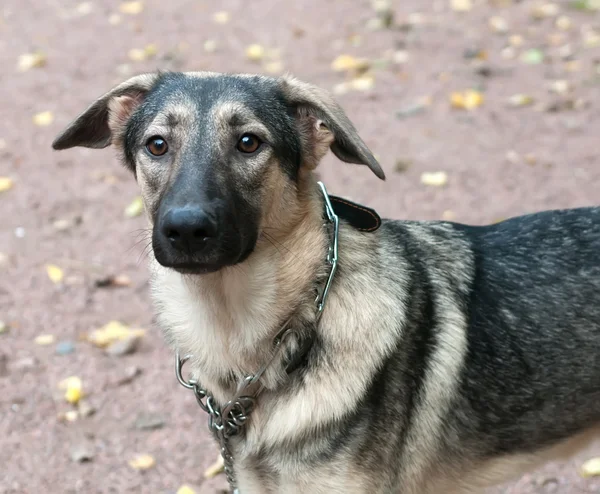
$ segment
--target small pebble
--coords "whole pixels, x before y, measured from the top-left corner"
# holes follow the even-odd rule
[[[82,439],[71,446],[69,450],[69,454],[72,461],[78,463],[86,462],[90,461],[94,458],[95,454],[95,448],[88,440]]]
[[[122,356],[130,354],[136,351],[139,344],[140,340],[139,336],[135,335],[130,335],[115,342],[109,346],[105,350],[108,355],[115,356]]]
[[[88,401],[84,400],[80,400],[78,404],[78,411],[80,416],[84,418],[88,417],[92,415],[96,412],[96,408],[91,405]]]
[[[150,430],[159,429],[165,426],[165,421],[162,416],[157,414],[143,412],[139,414],[134,423],[134,428],[141,430]]]
[[[123,385],[128,384],[134,380],[138,376],[143,372],[139,367],[135,366],[128,366],[124,371],[123,375],[116,381],[116,385]]]
[[[24,238],[26,234],[26,232],[24,228],[22,227],[17,227],[14,232],[16,237],[19,238]]]
[[[69,341],[61,341],[63,342],[59,342],[56,346],[56,354],[61,355],[67,355],[72,353],[75,351],[75,347],[73,342]]]

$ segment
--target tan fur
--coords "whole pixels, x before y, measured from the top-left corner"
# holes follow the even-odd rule
[[[294,182],[287,176],[269,149],[228,168],[228,177],[217,175],[217,179],[247,184],[259,179],[260,191],[248,186],[248,199],[260,205],[259,237],[251,255],[243,262],[209,274],[190,276],[163,267],[151,257],[152,291],[159,322],[173,348],[194,356],[189,365],[192,374],[222,405],[231,399],[238,383],[247,375],[256,373],[273,355],[273,339],[292,313],[291,329],[316,320],[313,288],[325,275],[329,235],[323,224],[323,204],[313,171],[329,149],[346,161],[366,164],[382,179],[382,169],[339,106],[327,92],[287,76],[278,80],[278,87],[297,109],[296,120],[304,161]],[[291,455],[284,445],[301,444],[299,455],[319,457],[318,431],[344,418],[366,394],[374,376],[402,339],[402,322],[408,318],[410,264],[404,255],[396,255],[398,247],[383,232],[363,233],[342,222],[339,239],[339,268],[322,317],[316,327],[321,352],[300,379],[288,381],[280,361],[268,368],[261,381],[265,387],[242,438],[231,439],[236,473],[242,494],[359,494],[384,491],[377,476],[363,467],[355,451],[342,449],[326,462],[311,465]],[[474,270],[469,247],[449,226],[439,225],[425,229],[407,223],[406,228],[436,259],[437,270],[432,270],[437,326],[435,351],[428,357],[421,402],[414,404],[413,419],[407,432],[400,472],[402,494],[472,494],[485,486],[506,480],[540,463],[578,450],[592,434],[583,435],[536,455],[511,456],[483,464],[460,464],[460,460],[443,458],[443,422],[458,393],[458,379],[467,353],[466,321],[457,292],[466,291]],[[159,163],[140,150],[135,158],[135,169],[147,212],[156,207],[161,196],[173,183],[182,164],[181,154],[198,130],[193,105],[182,97],[167,105],[145,129],[145,137],[163,135],[173,153]],[[86,141],[86,145],[100,147],[110,142],[122,148],[125,125],[157,77],[148,73],[119,85],[91,106],[93,116],[106,115],[108,130],[95,137],[84,133],[81,117],[56,140],[58,149]],[[269,131],[248,108],[238,102],[220,101],[211,109],[212,135],[203,136],[217,155],[244,131],[269,137]],[[464,254],[457,259],[438,247],[439,238],[445,238]],[[215,77],[221,74],[198,72],[187,77]],[[381,282],[381,273],[392,273],[394,282]],[[292,348],[297,343],[293,338],[284,344]],[[367,302],[359,295],[368,293]],[[318,438],[311,443],[305,436]]]

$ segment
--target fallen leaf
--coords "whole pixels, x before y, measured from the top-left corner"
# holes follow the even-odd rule
[[[507,21],[503,18],[499,16],[494,16],[489,19],[488,23],[491,30],[495,33],[500,34],[506,34],[509,30],[509,26]]]
[[[33,123],[38,126],[42,127],[51,125],[54,119],[53,113],[49,111],[45,111],[35,114],[33,117]]]
[[[142,1],[124,1],[119,5],[119,9],[121,13],[131,15],[135,15],[139,14],[144,10],[144,6]]]
[[[12,179],[8,177],[0,177],[0,192],[4,192],[7,191],[13,187],[14,183]]]
[[[204,471],[204,479],[210,479],[223,472],[224,470],[224,461],[223,457],[219,453],[217,460]]]
[[[38,68],[42,67],[46,65],[47,59],[46,55],[42,51],[37,51],[37,52],[20,55],[18,61],[17,66],[18,72],[24,72],[29,70],[33,68]]]
[[[210,39],[205,41],[203,45],[204,51],[208,53],[212,53],[216,51],[217,47],[217,42],[214,40]]]
[[[92,2],[81,2],[76,8],[76,13],[81,16],[84,16],[89,14],[93,11],[93,7],[94,7]]]
[[[572,90],[572,86],[570,82],[566,80],[556,80],[551,83],[549,88],[551,92],[562,95],[566,94]]]
[[[128,462],[130,467],[136,470],[142,471],[147,470],[155,466],[155,459],[151,455],[145,454],[136,456],[136,457]]]
[[[459,12],[466,12],[471,10],[473,6],[472,0],[450,0],[450,6],[452,10]]]
[[[187,485],[183,485],[177,490],[176,494],[196,494],[195,490],[190,487]]]
[[[595,457],[584,462],[581,467],[580,472],[581,476],[585,478],[600,476],[600,457]]]
[[[570,18],[566,16],[561,16],[557,18],[555,22],[555,26],[562,31],[566,31],[570,30],[572,26],[572,22]]]
[[[6,322],[0,320],[0,334],[2,334],[8,332],[9,326]]]
[[[374,85],[375,80],[373,76],[366,74],[352,80],[349,84],[351,89],[359,91],[366,91],[372,88]]]
[[[253,44],[248,46],[245,53],[247,58],[252,61],[256,62],[264,59],[265,51],[264,47],[258,44]]]
[[[535,165],[537,162],[537,157],[532,153],[528,153],[524,155],[524,160],[527,164],[531,165]]]
[[[448,181],[448,176],[446,172],[442,171],[437,171],[435,172],[425,172],[421,174],[421,182],[425,185],[439,187],[446,185]]]
[[[264,67],[266,72],[272,74],[278,74],[282,73],[284,69],[284,64],[280,61],[273,61],[265,64]]]
[[[59,267],[53,264],[48,264],[46,267],[47,274],[49,278],[53,283],[57,284],[61,283],[64,277],[64,273],[62,269]]]
[[[71,404],[77,404],[83,395],[81,378],[77,376],[70,376],[59,383],[58,388],[65,391],[64,397],[67,402]]]
[[[126,325],[118,321],[111,321],[104,326],[91,332],[87,337],[87,341],[100,348],[105,348],[116,342],[116,341],[123,340],[131,336],[143,337],[146,331],[142,329],[131,329]]]
[[[570,4],[571,8],[578,10],[585,11],[591,11],[600,10],[600,0],[573,0]]]
[[[369,64],[368,60],[364,59],[358,59],[350,55],[340,55],[332,62],[331,66],[332,70],[337,72],[352,71],[363,71],[369,68]]]
[[[218,11],[213,14],[213,21],[218,24],[225,24],[229,22],[230,18],[230,14],[226,11]]]
[[[540,20],[558,15],[560,9],[558,5],[553,3],[545,3],[536,5],[531,9],[530,14],[532,18],[536,20]]]
[[[124,213],[125,217],[130,218],[136,217],[142,214],[144,207],[143,201],[141,196],[137,196],[125,209]]]
[[[484,101],[483,95],[479,92],[474,90],[467,90],[462,92],[455,92],[451,94],[450,101],[452,107],[459,109],[471,110],[476,108],[482,105]]]
[[[600,46],[600,32],[593,29],[587,29],[583,34],[583,43],[586,48],[595,48]]]
[[[128,55],[129,59],[133,61],[142,61],[146,59],[146,55],[144,50],[135,48],[129,50]]]
[[[158,47],[153,43],[146,45],[143,50],[144,50],[145,55],[149,58],[156,56],[158,52]]]
[[[513,107],[523,107],[532,105],[535,101],[533,97],[529,95],[523,94],[516,94],[511,96],[508,100],[509,105]]]
[[[38,336],[34,339],[34,343],[41,346],[46,346],[54,344],[55,340],[55,336],[51,334],[42,334]]]
[[[509,40],[509,44],[514,47],[519,47],[523,45],[524,41],[524,40],[523,36],[516,34],[515,35],[511,35],[508,39]]]
[[[521,61],[528,64],[539,64],[543,62],[545,57],[544,53],[538,49],[530,49],[526,51],[521,55]]]

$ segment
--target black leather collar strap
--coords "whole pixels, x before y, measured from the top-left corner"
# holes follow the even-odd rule
[[[349,223],[355,228],[364,232],[374,232],[381,226],[381,219],[375,210],[355,203],[346,199],[330,195],[329,198],[335,213],[342,219],[346,220]]]

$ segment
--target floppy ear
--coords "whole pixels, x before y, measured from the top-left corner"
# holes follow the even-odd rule
[[[61,150],[79,146],[91,148],[105,148],[119,138],[119,131],[125,128],[125,124],[133,112],[142,101],[147,92],[153,87],[159,76],[158,74],[143,74],[134,77],[118,85],[95,101],[82,113],[59,135],[55,139],[52,144],[53,149]]]
[[[380,165],[358,134],[355,128],[340,106],[327,91],[289,76],[285,76],[280,79],[280,86],[286,99],[290,105],[296,107],[297,115],[301,118],[308,116],[313,120],[312,124],[319,131],[322,124],[333,134],[333,138],[330,142],[330,147],[334,154],[341,160],[348,163],[367,165],[379,179],[385,180],[385,175]]]

